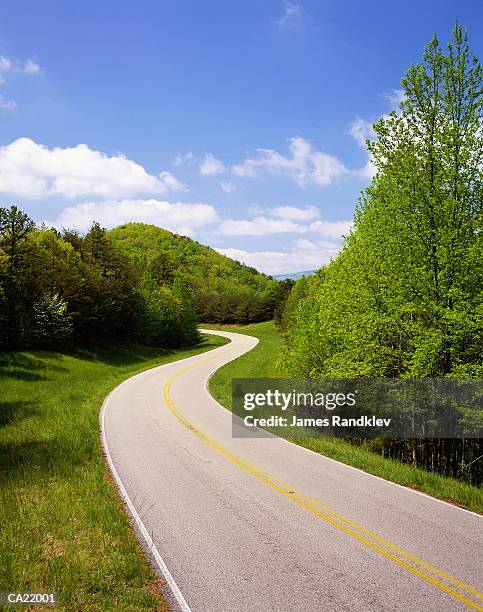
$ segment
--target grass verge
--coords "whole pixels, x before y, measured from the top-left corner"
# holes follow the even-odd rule
[[[362,446],[356,446],[344,440],[324,437],[318,438],[305,438],[286,436],[290,441],[319,453],[393,482],[419,490],[440,499],[446,500],[471,510],[483,513],[483,489],[452,478],[446,477],[394,460],[385,458]],[[227,325],[207,325],[206,328],[242,333],[258,337],[260,342],[254,349],[219,369],[210,380],[210,391],[215,398],[227,408],[231,408],[231,378],[242,377],[278,377],[276,365],[284,342],[272,321],[243,326]]]
[[[200,353],[226,343],[224,338],[209,336],[196,348],[184,350],[165,350],[138,346],[106,348],[68,353],[45,351],[25,351],[0,354],[0,590],[12,590],[24,592],[55,591],[59,593],[59,608],[65,610],[168,610],[159,592],[158,581],[141,552],[103,459],[99,435],[99,412],[102,401],[111,389],[132,374],[151,367]]]
[[[233,378],[254,377],[262,378],[277,377],[276,362],[279,357],[283,342],[272,321],[258,323],[241,326],[233,325],[202,325],[207,329],[231,331],[237,333],[242,333],[259,338],[259,342],[255,348],[235,360],[228,363],[217,370],[210,380],[209,386],[211,394],[223,405],[231,410],[232,402],[232,389],[231,382]]]

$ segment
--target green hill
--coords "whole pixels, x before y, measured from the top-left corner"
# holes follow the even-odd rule
[[[175,276],[181,272],[185,275],[193,293],[197,316],[201,322],[246,323],[271,319],[273,314],[277,281],[243,264],[220,254],[215,250],[187,237],[172,233],[157,226],[139,223],[130,223],[113,228],[109,234],[116,248],[130,259],[139,270],[148,272],[157,284],[170,286]]]

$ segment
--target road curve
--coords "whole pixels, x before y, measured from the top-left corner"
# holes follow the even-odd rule
[[[105,401],[101,415],[105,451],[118,484],[168,581],[166,592],[172,606],[196,612],[356,610],[424,610],[483,609],[482,589],[483,532],[482,517],[349,467],[279,439],[234,439],[231,435],[231,414],[212,398],[207,389],[207,380],[217,368],[254,347],[258,340],[246,335],[209,331],[229,338],[231,343],[212,351],[137,374],[115,389]]]

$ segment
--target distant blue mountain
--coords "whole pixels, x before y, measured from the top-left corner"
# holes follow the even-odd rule
[[[312,275],[317,271],[315,270],[307,270],[309,271],[305,271],[294,273],[277,275],[273,276],[274,279],[279,280],[287,280],[285,279],[297,280],[304,276],[308,276]]]

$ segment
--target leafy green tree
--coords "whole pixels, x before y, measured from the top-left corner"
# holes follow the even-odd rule
[[[161,251],[152,261],[149,267],[151,275],[159,285],[169,285],[173,282],[176,272],[177,263],[169,252]]]
[[[481,65],[470,51],[467,37],[460,25],[456,25],[452,39],[445,53],[435,36],[427,45],[421,62],[411,67],[402,82],[405,96],[400,109],[380,119],[374,126],[376,140],[368,143],[377,174],[363,195],[355,214],[354,227],[338,257],[308,281],[307,291],[289,317],[286,331],[287,345],[281,364],[285,373],[292,376],[357,377],[363,376],[418,377],[452,377],[481,376],[482,316],[482,287],[483,121],[483,82]],[[372,442],[387,456],[427,467],[445,474],[461,476],[460,466],[472,462],[481,455],[481,444],[478,440],[392,441]],[[478,462],[464,474],[466,479],[477,478]]]
[[[179,338],[180,310],[181,306],[179,301],[174,295],[170,288],[162,286],[160,288],[149,273],[145,273],[142,278],[139,291],[142,297],[144,306],[140,322],[140,340],[146,344],[156,346],[178,346],[179,342]]]
[[[186,279],[182,274],[178,274],[175,278],[173,285],[173,294],[179,301],[180,306],[179,319],[179,340],[181,345],[189,346],[195,344],[199,341],[199,333],[197,327],[197,321],[194,309],[193,298]]]
[[[305,298],[308,290],[308,281],[307,277],[303,276],[293,283],[289,293],[283,305],[280,322],[280,329],[283,333],[289,328],[293,321],[299,302]]]
[[[482,129],[482,68],[470,52],[466,35],[458,24],[445,54],[434,37],[428,44],[421,63],[411,67],[402,83],[406,95],[399,112],[390,113],[373,126],[378,139],[368,144],[378,173],[363,196],[355,215],[354,229],[338,258],[326,268],[323,275],[310,282],[306,304],[301,303],[287,333],[288,345],[285,366],[287,372],[295,368],[298,374],[356,376],[452,376],[478,372],[479,350],[482,341],[481,320],[481,247],[483,134]]]
[[[286,302],[289,297],[291,291],[295,284],[295,281],[291,279],[286,279],[279,282],[273,293],[273,298],[274,302],[273,307],[273,317],[276,325],[281,326],[283,314]]]
[[[27,216],[14,207],[9,210],[2,209],[0,219],[0,347],[38,344],[53,346],[72,338],[72,343],[81,345],[96,342],[127,342],[136,341],[159,346],[172,346],[189,345],[198,341],[192,294],[185,279],[175,277],[171,287],[158,282],[167,282],[172,271],[185,264],[185,251],[176,259],[175,252],[155,259],[151,272],[149,261],[142,251],[136,252],[135,263],[114,246],[111,236],[96,222],[85,236],[65,229],[62,234],[45,227],[37,228]]]
[[[115,249],[107,232],[95,222],[82,241],[80,255],[84,264],[84,278],[81,291],[75,303],[69,300],[72,309],[80,314],[75,320],[76,334],[80,340],[104,340],[131,341],[136,337],[138,322],[142,306],[136,289],[139,279],[130,262]]]
[[[28,236],[35,226],[34,221],[14,205],[10,209],[0,208],[0,248],[5,253],[0,282],[4,299],[2,311],[0,317],[4,331],[4,342],[11,347],[19,345],[25,337],[27,332],[27,321],[29,294],[26,278],[26,274],[28,266]]]
[[[67,311],[67,302],[61,299],[58,294],[51,295],[47,294],[33,304],[33,336],[36,342],[42,346],[59,345],[71,338],[73,330],[72,316]]]
[[[370,240],[379,226],[388,228],[381,243],[375,245],[374,256],[383,265],[392,285],[390,310],[400,319],[401,329],[414,349],[405,367],[415,376],[447,374],[464,361],[462,350],[469,358],[477,331],[472,314],[480,306],[481,268],[476,259],[481,253],[482,171],[483,151],[482,118],[482,67],[470,51],[467,38],[460,25],[456,25],[453,38],[445,55],[435,36],[428,44],[421,63],[411,67],[402,82],[406,94],[399,114],[394,112],[374,125],[378,139],[369,146],[379,173],[357,220],[362,234],[369,224]],[[408,303],[412,304],[412,312],[398,317]],[[371,261],[371,270],[375,268],[377,261]]]

